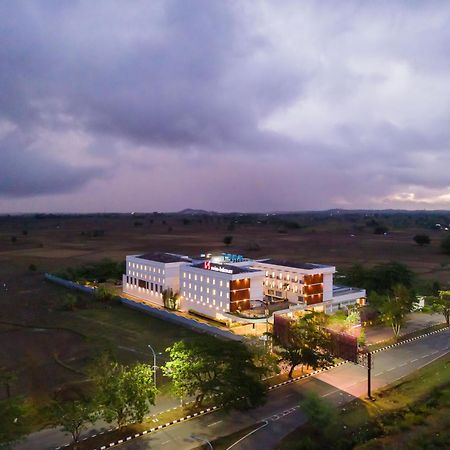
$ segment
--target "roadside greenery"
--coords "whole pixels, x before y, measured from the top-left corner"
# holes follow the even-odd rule
[[[266,368],[258,367],[253,360],[249,348],[240,342],[216,341],[200,337],[188,342],[182,341],[177,342],[167,349],[171,359],[162,368],[164,374],[171,379],[173,392],[182,399],[191,396],[195,396],[195,407],[201,405],[206,396],[215,396],[217,403],[227,408],[231,407],[243,409],[257,406],[265,402],[266,387],[261,380]]]
[[[8,398],[0,401],[0,450],[8,450],[14,448],[16,444],[24,434],[26,434],[28,430],[25,422],[26,410],[24,402],[21,398]]]
[[[433,311],[443,314],[448,327],[450,324],[450,291],[440,291],[438,297],[431,298],[431,307]]]
[[[307,396],[300,406],[308,418],[308,422],[298,428],[281,441],[278,448],[285,450],[304,450],[397,449],[417,450],[447,448],[450,437],[448,425],[448,419],[450,412],[450,391],[449,387],[450,361],[447,357],[434,362],[411,375],[374,394],[376,402],[369,402],[357,399],[344,407],[339,414],[333,413],[332,406],[323,399]]]
[[[67,401],[57,400],[50,404],[48,416],[52,424],[61,428],[61,430],[71,434],[73,443],[78,442],[82,431],[86,425],[95,421],[98,416],[96,409],[96,405],[80,398],[79,400],[71,400]]]
[[[74,267],[70,267],[61,272],[55,274],[57,276],[71,281],[80,282],[85,282],[85,281],[102,283],[111,280],[120,281],[125,271],[125,261],[118,262],[105,258],[98,262],[84,265],[85,266]]]
[[[328,365],[332,363],[333,359],[331,354],[330,335],[324,328],[326,319],[322,314],[312,312],[300,317],[297,321],[290,324],[286,338],[282,340],[278,339],[275,340],[278,348],[276,352],[281,360],[284,361],[290,365],[289,378],[292,378],[293,370],[299,365],[310,367],[315,370]]]
[[[141,422],[146,414],[150,411],[150,406],[154,405],[157,390],[153,383],[153,370],[149,365],[140,363],[130,366],[126,366],[114,361],[109,360],[107,356],[102,356],[92,369],[90,374],[94,385],[94,396],[97,407],[102,418],[109,423],[116,422],[119,428],[130,422]]]

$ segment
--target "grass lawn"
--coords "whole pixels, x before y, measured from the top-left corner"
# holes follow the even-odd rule
[[[450,438],[447,419],[450,415],[450,356],[445,356],[412,374],[375,393],[375,402],[358,399],[343,407],[333,428],[334,434],[327,436],[325,432],[321,437],[322,442],[317,442],[316,430],[310,424],[300,427],[280,442],[280,449],[288,450],[305,448],[302,444],[309,436],[322,449],[348,449],[352,448],[371,449],[426,449],[444,448]],[[340,442],[335,436],[341,436]],[[428,438],[428,445],[424,445]]]

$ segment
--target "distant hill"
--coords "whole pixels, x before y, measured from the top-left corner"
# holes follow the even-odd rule
[[[186,215],[214,215],[221,214],[215,211],[210,211],[199,209],[195,209],[187,208],[178,212],[177,214]]]

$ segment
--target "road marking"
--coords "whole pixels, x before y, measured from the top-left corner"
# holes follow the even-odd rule
[[[385,372],[381,372],[374,374],[374,376],[379,376],[383,374]]]
[[[206,426],[210,427],[214,426],[222,422],[222,420],[218,421],[217,421]]]
[[[169,440],[162,442],[161,445],[164,445],[170,442],[170,440]]]
[[[412,363],[418,361],[417,357],[416,359],[411,360],[410,362]]]
[[[397,367],[402,367],[407,365],[406,361],[405,363],[402,364]]]
[[[252,434],[256,432],[262,428],[268,425],[268,421],[266,419],[263,424],[261,426],[254,430],[249,433],[241,438],[226,449],[227,450],[231,449],[233,447],[237,444],[245,439]]]

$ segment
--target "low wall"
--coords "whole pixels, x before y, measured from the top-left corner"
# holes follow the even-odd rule
[[[197,332],[211,335],[215,337],[238,341],[244,340],[244,338],[233,333],[201,322],[181,316],[169,311],[138,302],[119,296],[120,301],[123,305],[145,313],[162,320],[183,326]],[[78,290],[86,293],[93,294],[95,289],[91,287],[84,286],[74,282],[60,278],[50,274],[46,273],[45,278],[49,281],[61,285],[70,289]]]

